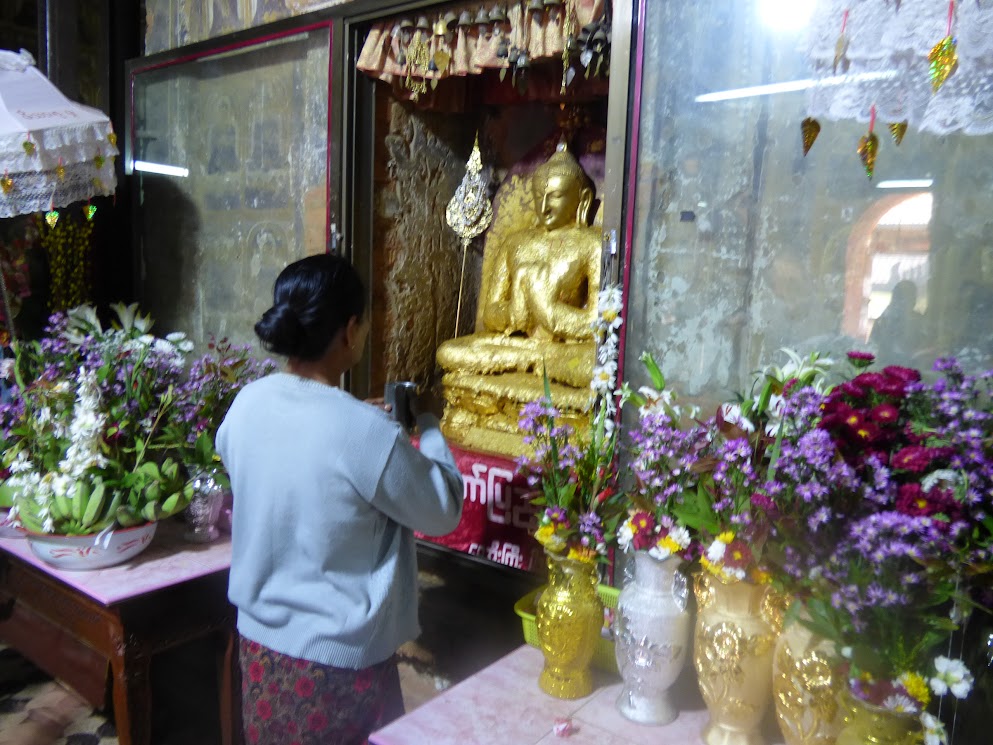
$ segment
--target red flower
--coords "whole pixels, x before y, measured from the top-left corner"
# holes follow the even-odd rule
[[[897,510],[903,514],[916,517],[929,516],[937,512],[937,505],[930,503],[919,484],[914,483],[910,484],[903,484],[899,487],[896,505]]]
[[[882,374],[873,372],[866,372],[858,375],[852,379],[853,383],[863,388],[878,392],[881,386],[887,385],[890,381]]]
[[[615,489],[611,487],[607,487],[602,491],[598,494],[596,499],[598,504],[602,504],[608,499],[615,494]]]
[[[921,472],[928,468],[932,460],[932,456],[931,452],[928,448],[919,446],[910,446],[902,449],[895,454],[891,462],[892,467],[901,470],[917,473]]]
[[[368,669],[364,669],[359,671],[355,679],[354,686],[354,690],[361,693],[366,691],[372,686],[372,672]]]
[[[921,380],[921,375],[918,370],[899,366],[887,366],[882,371],[883,375],[899,380],[901,383],[906,384],[917,382]]]
[[[847,396],[857,399],[863,398],[867,392],[866,388],[853,381],[846,381],[839,386],[839,389]]]
[[[300,677],[295,684],[295,690],[298,695],[305,698],[310,696],[313,692],[315,687],[314,681],[307,677]]]
[[[868,352],[854,350],[847,353],[847,357],[854,366],[858,369],[862,369],[872,364],[875,360],[875,356]]]
[[[858,426],[852,428],[852,435],[856,441],[864,443],[872,443],[880,436],[881,432],[878,426],[872,422],[862,421]]]
[[[264,721],[267,721],[272,715],[272,709],[268,700],[262,699],[257,702],[256,711],[257,716]]]
[[[252,681],[258,683],[264,678],[264,667],[259,661],[253,661],[249,668],[249,675]]]
[[[307,724],[310,731],[319,732],[327,728],[329,722],[326,716],[322,713],[318,711],[310,714],[307,719]]]
[[[646,512],[637,512],[631,517],[631,522],[634,530],[634,534],[632,544],[635,550],[642,550],[651,548],[655,542],[654,530],[655,528],[655,522],[653,516]]]
[[[757,492],[752,494],[751,499],[751,504],[756,507],[771,515],[778,512],[772,499],[765,495]]]
[[[741,538],[735,538],[731,543],[727,545],[723,558],[723,562],[726,566],[737,569],[744,569],[752,561],[753,556],[747,544]]]
[[[256,642],[248,642],[248,650],[250,654],[255,655],[259,654],[261,650],[261,645]]]
[[[871,420],[881,424],[887,424],[896,422],[899,417],[899,409],[891,404],[886,403],[876,406],[870,413]]]
[[[247,734],[249,742],[254,743],[258,743],[260,735],[258,728],[254,725],[250,725],[247,730]]]

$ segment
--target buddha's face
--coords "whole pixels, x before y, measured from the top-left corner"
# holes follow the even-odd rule
[[[566,175],[553,173],[545,180],[543,189],[540,182],[535,182],[534,189],[535,209],[541,226],[550,231],[576,223],[579,209],[582,198],[582,186]]]

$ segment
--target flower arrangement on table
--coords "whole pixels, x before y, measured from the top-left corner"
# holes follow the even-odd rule
[[[651,355],[642,356],[654,385],[630,394],[640,405],[640,421],[632,436],[635,487],[628,519],[618,530],[622,546],[648,550],[660,558],[676,553],[688,560],[698,558],[703,568],[725,583],[747,580],[764,583],[769,578],[762,565],[762,552],[770,528],[768,510],[770,502],[758,489],[775,461],[782,438],[784,394],[797,385],[823,385],[832,362],[815,353],[804,359],[791,350],[784,350],[790,361],[782,367],[770,365],[757,375],[749,395],[721,405],[713,417],[700,422],[697,410],[680,408]]]
[[[220,352],[223,362],[207,370],[204,360],[187,373],[187,356],[194,346],[181,332],[161,338],[151,335],[152,320],[135,306],[112,305],[117,322],[104,328],[91,305],[52,315],[43,340],[18,343],[15,360],[5,360],[3,374],[17,383],[12,403],[0,405],[0,446],[3,450],[0,501],[12,505],[11,516],[31,532],[70,535],[94,534],[115,526],[128,527],[162,519],[184,510],[193,494],[186,465],[212,459],[213,447],[198,438],[214,424],[202,422],[233,396],[233,389],[264,368],[241,359],[247,353],[224,346]],[[191,425],[178,427],[192,411]]]
[[[853,696],[891,710],[921,714],[928,744],[944,741],[943,725],[926,711],[932,694],[966,697],[973,679],[963,663],[942,655],[951,634],[974,605],[971,597],[993,565],[993,460],[990,449],[993,420],[990,399],[991,372],[978,377],[966,376],[953,360],[940,360],[935,366],[941,377],[928,385],[917,370],[893,366],[871,373],[872,355],[850,352],[856,375],[827,393],[798,389],[784,406],[784,416],[791,422],[781,446],[776,469],[763,490],[775,509],[774,522],[783,551],[780,562],[790,584],[804,595],[809,627],[834,642],[843,656]]]
[[[177,389],[177,404],[170,409],[163,431],[163,439],[190,471],[212,474],[226,486],[227,478],[214,445],[217,431],[238,392],[248,383],[270,374],[276,370],[276,365],[271,359],[259,360],[252,357],[250,345],[233,345],[227,338],[213,339],[207,344],[208,352],[193,362],[184,381]]]
[[[623,300],[619,288],[609,287],[598,295],[598,317],[593,327],[597,337],[597,359],[591,383],[593,399],[590,410],[589,436],[581,439],[572,427],[559,421],[559,413],[552,401],[550,385],[545,376],[545,396],[525,405],[521,411],[519,422],[526,444],[533,447],[533,452],[518,459],[518,469],[527,476],[528,484],[539,489],[530,502],[541,508],[535,538],[548,552],[587,562],[604,561],[614,537],[618,516],[612,508],[618,477],[615,461],[617,434],[614,419],[622,402],[615,399],[618,346],[618,330],[622,323]]]

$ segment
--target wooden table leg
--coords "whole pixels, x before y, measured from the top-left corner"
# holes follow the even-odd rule
[[[241,702],[241,687],[239,655],[239,635],[235,629],[231,629],[224,634],[224,648],[218,677],[219,685],[221,740],[222,745],[241,745],[243,741]]]
[[[151,745],[151,685],[150,675],[151,669],[150,658],[141,651],[125,646],[121,653],[111,659],[112,684],[112,695],[116,729],[120,745]]]

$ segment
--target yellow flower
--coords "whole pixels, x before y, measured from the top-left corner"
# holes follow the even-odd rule
[[[920,703],[922,709],[927,707],[931,698],[929,687],[924,677],[917,673],[913,672],[905,672],[898,678],[898,682],[905,688],[910,696]]]
[[[767,584],[771,583],[771,573],[757,567],[752,567],[749,572],[751,581],[756,584]]]
[[[731,531],[726,531],[721,533],[717,536],[717,540],[729,545],[735,538],[735,533]]]
[[[597,555],[595,551],[587,547],[570,547],[567,558],[572,560],[576,560],[589,563],[595,563]]]
[[[674,554],[681,552],[682,548],[677,542],[670,537],[667,536],[659,541],[658,545],[663,548],[667,549]]]
[[[706,556],[701,556],[700,561],[702,566],[708,571],[716,576],[720,576],[723,572],[722,566],[709,561]]]
[[[538,528],[535,535],[536,540],[543,545],[545,546],[554,533],[554,527],[551,523]]]

